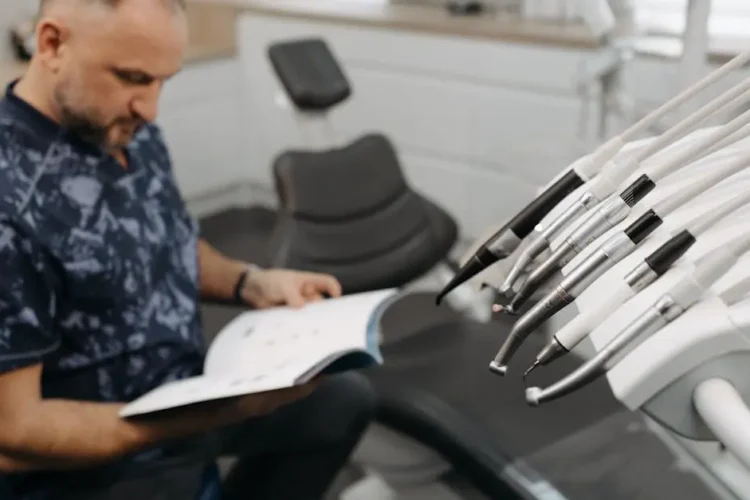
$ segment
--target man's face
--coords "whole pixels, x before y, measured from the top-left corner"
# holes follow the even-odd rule
[[[84,8],[96,10],[71,23],[68,37],[63,39],[57,51],[57,71],[54,78],[52,97],[61,124],[106,150],[116,150],[125,147],[143,124],[156,119],[159,95],[164,81],[180,69],[187,37],[184,15],[169,10],[153,0],[127,0],[116,10],[90,5]]]

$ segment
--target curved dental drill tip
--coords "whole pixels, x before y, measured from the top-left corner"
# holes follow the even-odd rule
[[[541,364],[540,360],[535,360],[531,366],[525,371],[522,377],[524,381],[525,380],[531,372],[535,370],[537,367],[541,365]]]
[[[506,304],[504,305],[498,304],[497,303],[498,307],[496,312],[508,314],[506,315],[511,316],[518,316],[518,312],[517,310],[513,308],[512,304]]]
[[[538,387],[530,387],[525,390],[525,398],[527,403],[532,406],[538,406],[540,403],[540,397],[542,393],[542,389]]]
[[[502,365],[493,360],[490,364],[489,367],[490,371],[495,374],[502,376],[505,376],[507,373],[507,367],[506,365]]]
[[[517,312],[511,309],[510,310],[508,305],[497,304],[493,304],[492,309],[493,313],[504,313],[510,316],[518,316]]]
[[[550,293],[541,301],[536,304],[517,321],[515,323],[493,360],[495,364],[505,369],[521,346],[532,333],[567,304],[564,297],[557,290]]]
[[[510,302],[505,309],[505,312],[510,315],[517,315],[517,310],[525,303],[528,298],[530,294],[518,292],[513,298]]]

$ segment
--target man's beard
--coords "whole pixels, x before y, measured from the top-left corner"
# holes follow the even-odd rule
[[[111,151],[124,148],[132,137],[143,124],[139,120],[129,119],[117,119],[107,124],[102,120],[96,117],[96,113],[92,109],[77,108],[71,105],[70,100],[66,98],[65,93],[58,91],[56,95],[57,106],[59,111],[60,121],[62,126],[82,139],[106,151]],[[128,125],[133,125],[133,132],[125,140],[114,143],[110,140],[110,131],[119,124]]]

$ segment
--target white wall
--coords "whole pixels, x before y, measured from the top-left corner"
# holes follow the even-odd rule
[[[236,197],[245,193],[243,182],[247,180],[246,171],[248,161],[244,148],[246,137],[247,108],[243,104],[239,61],[234,57],[219,60],[190,64],[178,75],[166,85],[161,99],[158,123],[162,128],[171,151],[176,178],[183,195],[198,215],[225,208],[227,204],[238,202]]]
[[[0,63],[9,61],[12,57],[12,52],[7,41],[10,28],[16,23],[21,22],[34,14],[38,2],[31,0],[0,0]]]

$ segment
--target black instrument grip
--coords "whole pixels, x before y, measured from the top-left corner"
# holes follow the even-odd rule
[[[695,237],[687,230],[683,230],[661,246],[647,257],[645,261],[650,268],[659,276],[663,275],[671,268],[673,264],[683,256],[696,241]]]
[[[620,196],[623,201],[630,207],[632,207],[640,201],[655,188],[655,184],[648,175],[643,174],[634,181],[631,185],[624,189]]]
[[[663,223],[663,220],[652,210],[648,210],[629,226],[624,231],[630,240],[637,245],[641,242]]]
[[[532,232],[535,227],[548,213],[571,193],[586,182],[581,178],[575,170],[571,169],[541,194],[538,196],[516,215],[510,222],[508,226],[518,237],[522,239]]]

